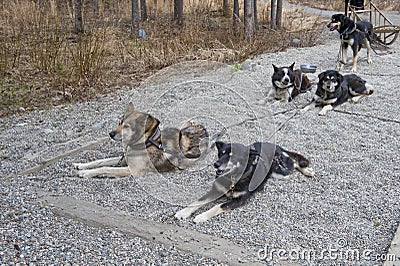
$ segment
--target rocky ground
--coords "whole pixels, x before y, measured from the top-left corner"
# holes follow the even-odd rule
[[[0,262],[11,265],[22,264],[152,264],[159,265],[194,264],[209,265],[246,263],[320,265],[382,265],[400,220],[400,179],[399,100],[400,47],[398,40],[387,50],[372,55],[373,65],[367,65],[365,49],[360,54],[357,73],[375,87],[375,93],[356,104],[346,103],[322,118],[316,109],[303,114],[295,112],[312,97],[311,93],[301,95],[293,103],[259,105],[259,101],[270,87],[273,63],[280,66],[305,63],[318,65],[317,73],[308,75],[313,80],[319,72],[335,67],[339,43],[338,33],[325,32],[326,43],[315,47],[291,49],[285,52],[263,55],[245,62],[239,71],[231,66],[209,62],[190,62],[164,69],[137,88],[123,88],[114,94],[100,97],[96,101],[65,106],[1,119],[0,150],[1,164],[0,175]],[[115,127],[130,100],[137,109],[149,112],[162,121],[162,127],[177,125],[189,119],[204,123],[212,136],[226,129],[222,140],[247,144],[256,140],[273,141],[284,147],[301,153],[310,159],[316,175],[311,179],[296,172],[287,180],[269,179],[263,191],[256,193],[244,207],[222,214],[203,224],[193,224],[193,217],[180,222],[173,217],[174,213],[206,191],[214,177],[212,162],[217,157],[214,151],[192,169],[166,174],[149,174],[144,177],[133,176],[120,179],[99,178],[83,179],[77,176],[71,164],[122,154],[120,144],[108,140],[90,149],[83,149],[87,143],[106,136]],[[400,20],[400,16],[394,13],[390,15],[396,23]],[[29,173],[22,171],[43,164]],[[343,73],[348,73],[351,66],[347,66]],[[210,204],[196,213],[207,210]]]

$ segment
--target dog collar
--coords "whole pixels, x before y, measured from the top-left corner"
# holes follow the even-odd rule
[[[159,150],[164,150],[164,148],[161,142],[157,142],[159,141],[155,140],[161,137],[161,131],[159,127],[157,126],[156,130],[153,133],[149,138],[145,141],[146,147],[150,147],[148,146],[152,145],[156,146]]]

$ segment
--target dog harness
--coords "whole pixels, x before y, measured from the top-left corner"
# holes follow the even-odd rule
[[[343,31],[345,32],[341,33],[341,36],[343,37],[347,36],[346,37],[351,34],[355,31],[356,31],[357,27],[357,26],[355,23],[354,26],[350,31],[350,27],[348,27]]]
[[[156,130],[154,132],[145,142],[146,148],[152,145],[156,146],[159,150],[164,151],[164,148],[161,142],[157,142],[159,141],[155,140],[161,137],[161,131],[159,127],[157,126]]]
[[[255,165],[257,166],[258,163],[260,158],[261,158],[261,143],[254,143],[250,145],[249,157],[251,155],[256,155],[257,164]],[[238,180],[237,181],[233,175],[231,177],[231,184],[228,192],[234,193],[235,186]],[[252,167],[254,167],[253,165]]]

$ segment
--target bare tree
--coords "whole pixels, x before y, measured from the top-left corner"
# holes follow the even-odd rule
[[[238,31],[239,13],[239,4],[238,0],[234,0],[233,15],[233,29],[234,33],[237,33]]]
[[[82,0],[74,0],[74,28],[76,33],[83,33],[84,30],[83,25],[82,5]]]
[[[179,26],[183,25],[183,0],[174,0],[174,15],[173,17],[176,21]]]
[[[92,6],[94,13],[96,13],[97,15],[99,7],[99,3],[98,0],[93,0],[92,2]]]
[[[148,16],[147,15],[147,11],[146,0],[140,0],[140,13],[141,21],[146,21]]]
[[[277,29],[276,15],[277,1],[278,0],[271,0],[271,28],[273,29]]]
[[[132,10],[131,27],[131,37],[133,37],[136,35],[139,28],[139,7],[138,0],[132,0]]]
[[[277,29],[281,30],[282,28],[282,7],[283,3],[282,2],[284,1],[280,0],[277,0],[277,8],[276,13],[277,13],[276,17],[276,21]]]
[[[258,16],[257,7],[257,0],[253,0],[254,2],[253,1],[254,13],[254,21],[255,29],[258,30],[259,30]]]
[[[223,11],[223,16],[225,17],[229,17],[229,0],[223,0],[223,9],[222,7]]]
[[[254,1],[252,0],[244,0],[244,17],[245,33],[245,37],[247,41],[252,41],[254,33],[254,9],[253,5]]]

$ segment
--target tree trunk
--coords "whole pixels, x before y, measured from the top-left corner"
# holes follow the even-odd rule
[[[229,17],[229,0],[223,0],[223,16],[225,17]]]
[[[78,33],[83,33],[84,29],[83,30],[83,25],[82,6],[82,0],[74,0],[74,24],[75,32]]]
[[[239,13],[239,4],[238,0],[234,0],[233,15],[233,30],[235,34],[238,32]]]
[[[147,15],[147,11],[146,0],[140,0],[140,13],[141,21],[146,21],[148,17]]]
[[[277,23],[276,14],[277,4],[277,0],[271,0],[271,28],[273,29],[277,29]]]
[[[98,12],[99,7],[99,3],[98,0],[93,0],[92,3],[93,10],[96,15]]]
[[[245,35],[245,39],[250,42],[252,41],[254,33],[254,9],[253,5],[254,1],[252,0],[244,0],[244,15]]]
[[[132,8],[131,29],[131,36],[132,38],[136,35],[139,28],[139,9],[138,0],[132,0]]]
[[[177,22],[178,26],[184,25],[183,24],[183,0],[174,0],[174,15],[173,17],[176,22]]]
[[[254,25],[256,30],[259,30],[258,18],[257,7],[257,0],[253,0],[254,2],[253,1],[254,13]]]
[[[277,0],[277,12],[276,12],[277,14],[276,19],[277,29],[280,30],[282,29],[282,0]]]

